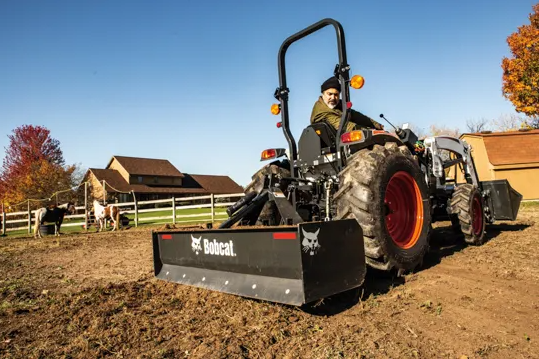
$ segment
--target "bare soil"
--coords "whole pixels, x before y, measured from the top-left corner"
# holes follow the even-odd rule
[[[327,299],[318,306],[300,308],[253,300],[161,281],[153,277],[151,234],[147,227],[116,232],[64,235],[60,239],[0,238],[0,358],[93,358],[98,357],[143,358],[297,358],[539,358],[539,208],[522,209],[517,222],[504,222],[488,227],[489,242],[479,247],[468,246],[443,222],[435,229],[430,252],[420,269],[404,277],[369,271],[363,288]]]

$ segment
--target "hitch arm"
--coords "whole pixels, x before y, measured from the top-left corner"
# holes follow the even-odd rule
[[[239,210],[232,216],[218,227],[221,229],[224,228],[229,228],[236,223],[245,217],[249,215],[255,214],[255,211],[258,211],[256,218],[262,209],[263,205],[267,202],[269,198],[268,194],[268,190],[264,190],[254,198],[250,203]]]

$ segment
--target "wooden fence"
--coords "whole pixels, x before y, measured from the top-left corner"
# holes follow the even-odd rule
[[[225,208],[235,203],[239,198],[244,196],[243,192],[242,193],[230,194],[184,197],[156,200],[127,202],[123,203],[108,203],[111,205],[119,207],[122,214],[133,214],[134,225],[137,226],[142,222],[152,222],[159,221],[162,223],[171,223],[173,224],[182,223],[205,222],[213,222],[217,220],[222,220],[228,217],[226,213]],[[32,229],[35,219],[35,209],[26,211],[9,213],[2,213],[2,228],[1,232],[3,236],[9,232],[27,229],[29,234],[32,233]],[[88,228],[88,213],[90,209],[86,203],[85,206],[76,207],[77,213],[82,211],[83,213],[71,215],[66,215],[62,227],[77,226]],[[141,213],[171,211],[171,215],[163,216],[140,216]],[[188,209],[208,209],[207,212],[190,214],[182,214],[177,212]],[[159,208],[139,208],[157,204],[160,204]],[[183,203],[190,202],[195,204],[178,205],[178,202]],[[169,207],[162,207],[161,204],[171,203]],[[193,203],[202,201],[210,203]],[[19,223],[26,225],[20,226],[15,226]],[[207,218],[207,220],[199,220],[202,218]],[[81,221],[72,221],[77,219],[81,219]],[[236,198],[235,202],[230,200]]]

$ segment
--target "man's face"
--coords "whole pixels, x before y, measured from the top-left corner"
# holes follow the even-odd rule
[[[322,97],[324,102],[328,107],[332,109],[336,107],[339,101],[339,95],[340,95],[338,90],[331,88],[323,92]]]

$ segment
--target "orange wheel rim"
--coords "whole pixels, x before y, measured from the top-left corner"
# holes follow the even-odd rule
[[[413,247],[417,242],[421,234],[424,220],[423,215],[423,202],[420,190],[414,178],[408,172],[400,171],[392,176],[386,188],[384,199],[384,204],[386,208],[385,222],[387,230],[393,241],[399,247],[405,249]]]

